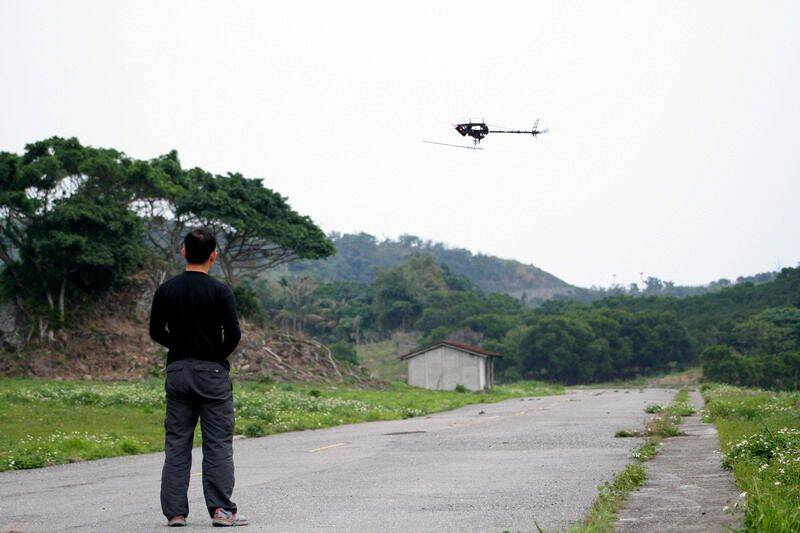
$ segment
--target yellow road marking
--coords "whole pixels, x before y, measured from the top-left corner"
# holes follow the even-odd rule
[[[191,474],[191,477],[200,476],[202,475],[202,472],[196,472]]]
[[[325,450],[342,446],[343,446],[347,443],[341,442],[339,443],[333,444],[309,450],[307,451],[310,453],[314,453]]]

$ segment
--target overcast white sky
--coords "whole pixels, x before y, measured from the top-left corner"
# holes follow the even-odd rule
[[[800,104],[800,2],[445,2],[168,2],[0,1],[0,150],[21,152],[25,143],[54,135],[77,136],[83,143],[120,149],[135,157],[149,158],[177,148],[184,165],[259,177],[327,231],[365,231],[381,237],[407,233],[534,264],[572,283],[583,285],[638,281],[641,272],[688,285],[793,265],[800,261]],[[538,138],[490,135],[479,152],[427,145],[421,139],[460,143],[451,123],[468,116],[485,118],[488,123],[524,128],[539,116],[551,132]]]

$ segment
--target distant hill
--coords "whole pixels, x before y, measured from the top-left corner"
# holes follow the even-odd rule
[[[575,288],[569,294],[559,294],[553,297],[556,299],[576,301],[584,303],[588,303],[616,296],[639,296],[646,297],[659,296],[679,298],[685,298],[717,292],[727,288],[745,284],[758,285],[774,281],[779,275],[779,271],[770,271],[747,276],[739,276],[733,281],[723,278],[701,285],[677,285],[671,281],[665,281],[653,276],[643,280],[641,284],[633,283],[627,286],[619,285],[607,287]]]
[[[286,268],[291,274],[308,275],[318,280],[333,281],[352,281],[367,283],[374,281],[377,269],[398,266],[411,254],[424,254],[432,256],[440,263],[446,266],[453,272],[467,277],[481,289],[487,292],[508,294],[518,298],[525,296],[529,299],[548,299],[554,296],[571,294],[575,288],[557,277],[535,266],[524,264],[518,261],[481,254],[474,254],[467,249],[450,247],[442,243],[434,242],[410,235],[403,235],[396,240],[388,239],[380,241],[373,236],[365,233],[351,234],[332,233],[331,237],[337,249],[336,255],[324,260],[294,262]]]

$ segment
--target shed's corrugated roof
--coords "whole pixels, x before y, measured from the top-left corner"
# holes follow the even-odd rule
[[[399,356],[399,359],[406,359],[431,350],[442,345],[451,347],[477,355],[489,357],[502,357],[502,355],[498,353],[489,351],[479,347],[449,340],[444,340],[432,344],[422,349],[413,351],[403,355]]]

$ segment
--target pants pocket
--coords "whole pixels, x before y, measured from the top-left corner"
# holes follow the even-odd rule
[[[231,385],[228,371],[223,365],[214,363],[204,363],[193,366],[193,372],[194,380],[203,395],[219,400],[224,398],[231,394]]]
[[[167,374],[174,372],[178,372],[184,368],[184,363],[179,361],[176,361],[171,363],[167,365],[166,370]]]

